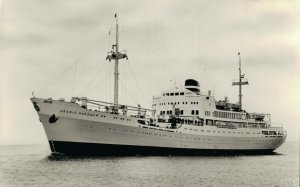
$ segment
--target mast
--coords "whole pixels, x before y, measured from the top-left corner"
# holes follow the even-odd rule
[[[242,108],[242,86],[243,85],[239,84],[239,103],[241,110]],[[238,53],[239,59],[239,83],[243,82],[242,81],[241,72],[241,59],[240,52]]]
[[[126,58],[128,61],[128,58],[126,54],[125,53],[123,54],[119,52],[119,34],[118,21],[117,14],[115,14],[116,24],[116,43],[112,45],[112,49],[111,51],[106,58],[107,61],[108,59],[110,63],[111,60],[114,60],[115,61],[114,74],[114,104],[115,106],[118,105],[118,89],[119,73],[119,69],[118,67],[119,63],[119,59]]]
[[[115,58],[115,62],[114,75],[114,104],[117,105],[118,103],[118,87],[119,75],[118,62],[118,58]],[[118,48],[119,48],[118,39],[118,21],[117,14],[115,14],[116,22],[116,39],[115,50],[115,54],[118,54],[119,53]]]
[[[245,76],[246,75],[242,74],[241,69],[241,59],[240,52],[238,53],[239,59],[239,81],[237,82],[238,81],[233,81],[232,85],[234,86],[238,85],[239,87],[239,103],[238,103],[240,107],[240,110],[242,110],[242,85],[246,85],[250,84],[248,82],[248,80],[244,80],[243,82],[243,80]]]

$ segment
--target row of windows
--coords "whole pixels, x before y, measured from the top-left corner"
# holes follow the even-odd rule
[[[213,132],[214,133],[226,133],[225,131],[218,131],[212,130],[214,131],[208,130],[205,131],[209,133]],[[189,130],[198,131],[198,129],[194,129],[190,128],[191,129],[185,128],[183,129],[185,130]],[[233,134],[244,134],[243,132],[232,132]],[[256,134],[261,134],[261,132],[257,132],[257,133],[256,132],[252,132],[252,134]],[[152,133],[143,132],[142,133],[145,134],[151,134],[152,136]],[[153,133],[155,135],[159,135],[161,136],[160,134]],[[250,132],[249,132],[244,133],[247,134],[251,134]],[[226,132],[229,134],[231,133],[230,131]],[[201,130],[201,132],[205,132],[204,130]],[[141,133],[140,131],[137,131],[137,133]],[[187,137],[186,137],[186,139],[192,139]],[[172,137],[172,135],[168,136],[171,137]],[[167,136],[165,135],[161,135],[163,136]],[[177,136],[173,136],[176,137],[177,139]],[[196,139],[198,138],[193,138]],[[212,139],[207,139],[210,140]],[[182,136],[181,138],[183,138]],[[241,139],[240,141],[242,141]],[[200,141],[200,138],[199,139]]]
[[[159,103],[159,105],[171,105],[176,104],[174,105],[179,104],[181,103],[179,102],[168,102],[166,103]],[[191,104],[199,104],[199,102],[191,102]],[[182,104],[188,104],[188,102],[182,102]],[[154,106],[155,106],[155,105],[154,104]]]
[[[172,110],[169,110],[165,111],[160,111],[160,115],[166,115],[164,114],[171,115],[172,115]],[[183,110],[180,110],[180,115],[183,115]]]
[[[163,93],[163,96],[175,96],[184,95],[184,92],[177,92],[173,93]]]
[[[238,132],[232,131],[234,132],[228,131],[226,132],[229,134],[251,134],[251,132]],[[211,133],[211,132],[214,133],[226,133],[225,131],[207,130],[206,129],[206,132]],[[184,130],[188,130],[198,131],[198,129],[189,128],[189,130],[188,128],[184,128]],[[272,140],[256,140],[256,142],[261,142],[270,141]],[[252,132],[252,134],[263,134],[260,132]],[[157,130],[161,130],[163,129],[148,128],[151,129]],[[250,140],[240,140],[238,141],[242,141],[246,142]],[[153,133],[149,133],[143,132],[143,134],[151,134]],[[205,132],[205,130],[201,129],[203,130],[199,130],[202,132]],[[162,135],[158,134],[154,133],[154,135],[160,135],[160,136]],[[185,137],[187,138],[185,139],[193,139],[191,138]],[[178,135],[178,138],[185,138],[183,137],[179,137]],[[136,132],[140,133],[142,132],[138,131]],[[173,136],[176,138],[177,138],[177,136]],[[196,140],[197,138],[192,138]],[[208,138],[207,140],[212,140]],[[172,135],[168,136],[171,137],[172,137]],[[167,135],[163,135],[162,136],[166,136]],[[197,139],[201,140],[200,139],[200,138]],[[205,140],[205,139],[206,138],[202,139]],[[170,131],[173,132],[175,131]],[[263,133],[264,135],[264,130]],[[143,128],[145,128],[144,126]],[[273,132],[275,132],[274,130]]]
[[[211,114],[211,112],[209,111],[205,111],[205,116],[210,116]]]
[[[121,116],[120,120],[125,120],[125,118],[122,118]],[[130,119],[126,119],[127,121],[132,121]],[[118,117],[114,117],[114,119],[118,119]]]
[[[245,114],[234,113],[226,112],[214,111],[213,114],[214,117],[222,118],[237,119],[245,119]]]
[[[215,121],[206,119],[206,125],[215,125],[219,127],[217,128],[229,128],[234,126],[235,127],[237,126],[241,128],[244,127],[253,127],[251,126],[250,126],[245,123],[232,123],[229,125],[227,124],[223,125],[218,123],[221,121]],[[199,119],[195,120],[191,119],[185,119],[181,118],[179,119],[181,124],[186,124],[190,125],[203,126],[204,124],[204,119]],[[160,113],[161,115],[168,114],[172,115],[172,111],[171,110],[169,111],[161,111]],[[167,122],[164,120],[160,120],[157,122]],[[180,110],[181,115],[183,115],[183,110]],[[197,114],[197,111],[194,111],[194,114]]]
[[[229,134],[257,134],[262,134],[261,132],[245,132],[247,133],[242,132],[238,132],[232,131],[234,132],[228,131],[227,132]],[[206,132],[211,133],[224,133],[222,134],[227,133],[224,131],[218,131],[212,130],[214,131],[208,130],[207,129]],[[183,129],[186,130],[198,131],[198,129],[186,128]],[[137,131],[137,133],[147,134],[151,134],[152,136],[152,133],[144,132]],[[159,134],[153,133],[154,135],[165,136],[167,135],[161,134],[163,135]],[[271,141],[269,140],[256,140],[258,141],[262,141],[260,142],[267,141]],[[151,129],[157,130],[159,129],[152,128],[148,128]],[[203,130],[200,130],[201,132],[205,132],[205,130],[201,129]],[[265,134],[265,132],[269,132],[267,131],[263,131],[263,134]],[[192,139],[192,138],[185,137],[187,138],[185,139]],[[247,140],[238,140],[241,141],[249,141]],[[274,132],[276,131],[268,131],[270,132]],[[172,137],[172,135],[171,135],[168,137]],[[177,136],[174,136],[176,139],[177,137]],[[182,138],[184,137],[179,137],[177,138]],[[210,140],[212,139],[208,139],[206,140]],[[125,130],[123,131],[128,131],[126,130]],[[273,133],[272,133],[270,134],[275,134]],[[194,139],[198,139],[196,138],[195,138]],[[114,130],[116,130],[115,128]],[[159,130],[161,130],[160,128]],[[110,128],[109,129],[110,131]],[[199,139],[200,141],[200,138]]]
[[[151,132],[136,131],[136,133],[140,134],[149,135],[153,135],[167,137],[167,136],[171,138],[176,138],[189,140],[200,141],[200,140],[204,141],[209,140],[207,141],[211,141],[214,139],[208,138],[203,138],[197,137],[199,138],[193,137],[195,138],[190,137],[186,137],[178,135],[179,136],[172,134],[174,135],[169,134],[169,135],[159,133]],[[271,139],[267,140],[254,140],[242,139],[237,141],[242,142],[269,142],[273,141]],[[207,130],[207,132],[220,133],[222,131],[215,131]],[[233,132],[233,134],[237,133],[238,134],[245,134],[242,132]],[[260,132],[254,133],[256,132],[252,132],[252,134],[262,134]],[[197,131],[199,129],[194,129],[190,128],[189,130],[195,130]],[[109,128],[109,130],[113,130],[116,131],[116,129],[113,129]],[[125,132],[130,132],[127,130],[122,130]],[[188,128],[184,128],[184,130],[188,130]],[[251,134],[250,132],[245,133],[247,134]],[[132,133],[134,133],[134,131],[129,131]],[[226,133],[227,132],[223,131],[222,132],[222,133]],[[201,132],[204,132],[204,130],[201,130]],[[232,132],[228,131],[227,133],[230,133]],[[159,129],[155,129],[153,130],[157,130]],[[150,129],[152,129],[151,127]],[[161,130],[160,128],[159,130]]]
[[[98,116],[98,114],[87,113],[79,112],[78,113],[79,115],[94,116]],[[60,110],[60,112],[67,113],[77,114],[77,112],[75,111],[64,110]],[[103,118],[107,117],[105,115],[101,115],[100,117],[105,117]],[[125,120],[125,118],[122,118],[121,116],[120,120]],[[130,119],[126,119],[127,121],[132,121]],[[118,119],[118,117],[114,117],[114,119]]]
[[[197,120],[185,119],[181,119],[181,123],[183,124],[192,125],[203,126],[204,124],[204,120],[203,119]]]
[[[210,132],[217,133],[221,133],[221,131],[217,131],[213,130],[214,131],[208,130],[207,129],[206,132],[210,133]],[[244,134],[244,132],[237,132],[233,131],[232,134]],[[190,128],[189,130],[199,131],[197,130],[199,129],[194,129]],[[261,134],[260,132],[254,133],[256,132],[252,132],[252,134]],[[231,134],[231,131],[227,131],[228,134]],[[246,132],[245,134],[251,134],[250,132]],[[201,130],[201,132],[205,132],[206,131],[205,130]],[[188,130],[188,128],[184,128],[184,130]],[[222,133],[227,133],[224,131],[222,131]]]
[[[259,134],[276,135],[276,132],[274,131],[262,131],[262,133],[260,132],[245,132],[247,133],[242,132],[238,132],[232,131],[234,132],[228,131],[226,132],[229,134],[254,134]],[[137,133],[144,134],[156,135],[163,136],[167,136],[164,134],[151,133],[145,132],[137,131]],[[207,130],[206,131],[208,133],[226,133],[225,131]],[[183,129],[185,130],[198,131],[198,129],[186,128]],[[270,141],[272,140],[255,140],[258,142]],[[161,130],[163,129],[148,128],[151,129],[157,130]],[[201,132],[205,132],[205,130],[202,129]],[[280,132],[278,133],[279,135],[284,132]],[[247,140],[238,140],[241,141],[249,141]],[[129,130],[124,130],[124,132],[127,132]],[[187,138],[185,139],[193,139],[191,138],[185,137]],[[178,138],[185,138],[183,137],[179,137],[178,135]],[[169,135],[169,137],[172,137],[172,135]],[[177,138],[177,136],[173,136],[176,138]],[[212,140],[208,138],[207,140]],[[197,138],[193,138],[196,140]],[[132,132],[133,134],[133,131],[129,131]],[[111,128],[108,129],[111,130]],[[200,141],[200,138],[198,138],[199,139]],[[115,128],[114,130],[116,130]],[[205,140],[204,138],[203,140]]]
[[[171,115],[172,115],[172,110],[169,110],[165,111],[160,111],[160,115],[166,115],[164,114]],[[191,115],[199,115],[199,110],[191,110]],[[182,110],[181,109],[179,114],[181,115],[184,115],[184,111]]]
[[[265,135],[282,135],[285,133],[281,131],[278,131],[278,133],[275,131],[263,131],[261,132]]]
[[[98,116],[98,114],[86,113],[78,112],[79,115],[94,116]],[[61,110],[60,111],[60,112],[67,113],[77,114],[77,112],[75,111]],[[101,115],[101,117],[105,117],[107,116]]]

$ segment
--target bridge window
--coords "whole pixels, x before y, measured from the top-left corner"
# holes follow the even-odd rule
[[[166,93],[167,96],[169,96],[169,93]]]
[[[180,94],[177,92],[174,94],[177,96]]]
[[[180,92],[180,95],[184,95],[184,92]]]
[[[170,96],[174,96],[174,93],[170,93]]]

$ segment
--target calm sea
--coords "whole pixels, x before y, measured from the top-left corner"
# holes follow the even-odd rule
[[[133,157],[112,157],[48,159],[50,152],[47,145],[28,145],[0,146],[0,186],[89,186],[285,186],[290,187],[295,186],[299,186],[299,142],[286,142],[283,146],[277,150],[278,154],[274,155],[254,156],[208,156],[186,157],[187,156],[148,157],[139,156]]]

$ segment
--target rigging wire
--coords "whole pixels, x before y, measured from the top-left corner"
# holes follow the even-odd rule
[[[81,90],[78,95],[81,95],[86,90],[93,84],[97,77],[100,73],[103,68],[107,63],[103,64],[101,65],[103,66],[100,66],[94,77],[92,79],[87,85],[84,89]],[[108,35],[107,39],[108,37],[108,43],[105,42],[105,45],[107,45],[106,48],[109,48],[110,38],[110,31],[109,31]]]
[[[92,87],[91,87],[81,94],[85,94],[88,93],[94,89],[97,87],[95,86],[99,86],[99,83],[102,83],[105,78],[109,75],[109,73],[108,71],[106,75],[105,73],[105,76],[101,79],[99,80],[101,81],[99,81]]]
[[[108,81],[108,77],[106,77],[105,82],[106,80],[105,91],[105,97],[108,101],[108,86],[109,82]],[[109,72],[109,63],[106,63],[106,69],[105,67],[106,72]]]
[[[130,38],[132,37],[125,33],[124,31],[125,36],[129,37],[130,41],[132,41],[132,43],[133,43],[147,50],[147,51],[151,50],[153,53],[154,54],[162,59],[162,61],[161,61],[165,68],[168,73],[173,77],[175,76],[166,64],[165,62],[169,62],[174,60],[172,60],[167,58],[168,57],[163,56],[155,51],[154,51],[146,46],[138,42],[135,42],[135,38]]]
[[[127,99],[127,94],[126,90],[127,86],[127,82],[128,74],[127,76],[128,70],[128,63],[125,63],[128,61],[122,61],[124,62],[123,64],[125,65],[121,66],[123,71],[124,79],[123,92],[122,90],[123,94],[122,95],[123,99],[123,103],[126,103]],[[125,43],[123,44],[125,49],[127,49],[128,49],[128,44],[127,42],[123,42]],[[123,36],[124,32],[124,29],[121,27],[120,31],[122,34]],[[128,52],[125,50],[125,54],[126,53]]]
[[[102,67],[101,65],[95,75],[87,85],[87,86],[78,93],[78,95],[82,95],[80,94],[83,93],[85,89],[86,91],[93,83],[96,79],[98,75],[99,75],[105,64],[102,64]]]
[[[128,94],[130,98],[136,105],[140,104],[134,99],[134,97],[131,96],[133,95],[130,95],[128,91],[124,85],[122,81],[120,81],[120,82],[124,88],[125,92],[126,90],[127,96]]]
[[[57,76],[51,80],[47,83],[46,83],[44,87],[39,89],[36,93],[35,95],[38,95],[44,91],[54,83],[58,80],[67,72],[72,68],[73,68],[73,66],[77,66],[77,64],[81,62],[82,59],[90,53],[94,51],[95,50],[95,46],[99,43],[104,39],[106,38],[108,34],[105,34],[103,37],[98,40],[89,48],[88,48],[87,52],[82,53],[78,58],[76,58],[74,63],[73,63],[64,70]],[[75,68],[75,72],[73,76],[73,90],[75,86],[75,80],[74,82],[76,71],[76,67]],[[72,94],[73,96],[73,92],[72,90]],[[94,50],[91,50],[92,49]]]
[[[68,67],[60,74],[55,78],[47,83],[46,86],[45,86],[38,91],[36,92],[36,96],[37,95],[43,91],[45,90],[51,85],[55,82],[63,76],[61,75],[63,75],[73,67],[75,63],[78,63],[76,62],[72,64]]]
[[[74,92],[75,86],[76,72],[77,61],[74,66],[74,70],[73,81],[72,92],[72,96],[74,96],[73,94]]]
[[[165,57],[167,56],[162,56],[162,54],[158,53],[152,49],[143,44],[139,43],[140,42],[135,42],[135,38],[133,38],[125,32],[124,31],[124,35],[128,37],[132,43],[133,43],[141,47],[142,47],[148,51],[150,50],[154,54],[162,61],[160,61],[164,67],[164,69],[172,76],[170,77],[175,77],[175,75],[169,67],[165,62],[169,62],[173,61],[172,59]],[[204,67],[200,69],[209,70],[214,70],[228,68],[232,69],[235,68],[233,65],[223,64],[220,65],[211,67]]]
[[[128,64],[126,64],[125,67],[125,85],[124,90],[125,100],[127,100],[127,94],[126,90],[127,86],[128,72]]]
[[[105,81],[105,96],[106,100],[110,100],[108,99],[109,95],[109,76],[106,76]],[[111,33],[112,29],[110,29],[109,32],[106,43],[107,52],[108,51],[112,50],[111,49],[111,36],[112,38]],[[108,72],[109,72],[109,69],[110,63],[106,63],[105,71]]]
[[[113,62],[111,63],[106,63],[108,64],[107,66],[108,74],[106,81],[107,79],[107,87],[106,91],[107,95],[107,100],[110,100],[112,95],[112,86],[111,88],[112,82],[112,77],[108,75],[112,75],[113,73],[112,67],[113,68],[111,64],[113,64]],[[114,28],[112,28],[111,30],[110,28],[109,34],[109,38],[108,36],[109,41],[108,46],[108,51],[109,51],[113,50],[110,48],[113,44],[115,37],[114,39],[114,35],[111,34],[112,30],[114,30]]]
[[[111,64],[110,63],[108,67],[109,69],[108,74],[109,72],[108,76],[109,74],[108,79],[108,88],[109,86],[108,93],[108,99],[112,99],[113,98],[109,98],[113,95],[112,90],[112,86],[110,85],[113,85],[113,80],[112,76],[109,75],[113,75],[113,68]]]
[[[136,78],[136,76],[134,70],[132,69],[130,63],[131,65],[130,60],[128,60],[129,68],[130,71],[131,69],[131,72],[134,78],[136,84],[139,90],[147,104],[149,104],[150,106],[150,104],[146,98],[143,92],[142,91],[141,87],[140,87]]]

